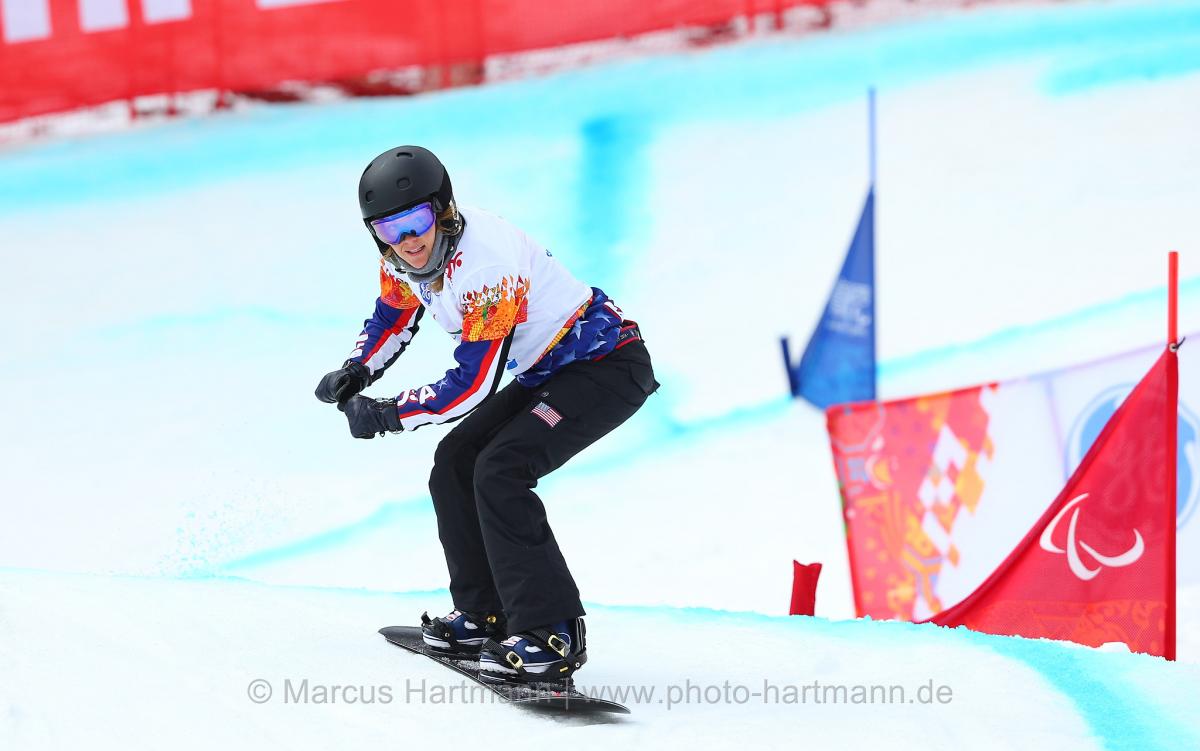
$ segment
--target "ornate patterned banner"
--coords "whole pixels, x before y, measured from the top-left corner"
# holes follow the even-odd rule
[[[838,405],[827,410],[827,423],[841,492],[857,613],[876,617],[923,621],[958,603],[980,586],[1017,546],[1049,506],[1103,428],[1158,354],[1156,347],[1098,362],[1023,379],[902,400]],[[1192,405],[1200,406],[1200,376],[1197,348],[1186,344],[1180,351],[1177,472],[1178,575],[1180,583],[1200,582],[1200,522],[1195,521],[1200,489],[1200,425]]]

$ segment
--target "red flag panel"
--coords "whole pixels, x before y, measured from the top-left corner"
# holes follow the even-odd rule
[[[975,592],[953,607],[929,619],[944,626],[963,626],[988,633],[1066,639],[1094,647],[1107,642],[1123,642],[1135,651],[1174,658],[1174,562],[1170,543],[1175,520],[1173,432],[1176,428],[1178,378],[1176,354],[1168,349],[1114,414],[1058,497],[1016,549]]]
[[[948,567],[961,567],[959,542],[952,533],[960,519],[975,514],[984,494],[986,470],[994,454],[987,401],[996,386],[990,385],[883,403],[870,402],[831,406],[827,412],[828,429],[843,502],[857,613],[883,619],[896,618],[910,620],[934,613],[955,602],[944,602],[937,583]]]

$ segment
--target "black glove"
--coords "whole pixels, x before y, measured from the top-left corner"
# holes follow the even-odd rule
[[[341,369],[326,374],[319,383],[315,391],[315,395],[320,401],[328,403],[342,403],[360,392],[370,384],[370,373],[366,366],[359,362],[348,359]]]
[[[374,399],[356,395],[338,407],[347,417],[352,436],[356,438],[371,439],[377,434],[382,435],[386,432],[398,432],[403,429],[399,419],[396,400],[392,398]]]

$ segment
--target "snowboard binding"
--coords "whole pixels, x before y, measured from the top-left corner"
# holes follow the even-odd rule
[[[564,640],[557,634],[545,628],[530,629],[514,634],[505,642],[489,639],[483,643],[480,653],[480,679],[494,683],[547,684],[570,687],[573,674],[587,662],[585,631],[582,619],[576,618],[570,628],[570,642]],[[555,655],[554,659],[537,661],[536,665],[528,664],[515,647],[517,641],[523,641],[536,649],[539,654]]]
[[[424,612],[421,616],[421,629],[424,640],[432,649],[451,655],[462,655],[473,656],[478,655],[483,645],[489,640],[506,638],[506,618],[501,614],[476,613],[454,610],[448,616],[431,618]]]

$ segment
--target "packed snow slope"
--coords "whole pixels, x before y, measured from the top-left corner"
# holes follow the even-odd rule
[[[641,323],[663,388],[635,418],[538,486],[592,615],[592,681],[846,680],[869,681],[867,668],[957,684],[952,709],[788,706],[722,709],[645,706],[615,731],[656,743],[659,724],[685,737],[797,739],[898,738],[925,745],[980,745],[996,717],[1066,747],[1176,747],[1163,739],[1196,737],[1194,668],[1146,658],[898,625],[785,618],[792,558],[825,563],[817,615],[840,620],[853,616],[838,495],[820,412],[788,400],[777,337],[807,338],[838,268],[866,192],[865,88],[879,88],[878,295],[881,393],[893,397],[1036,372],[1162,341],[1165,250],[1182,249],[1181,328],[1200,331],[1200,270],[1187,251],[1200,246],[1200,8],[1192,3],[1098,2],[975,10],[914,22],[626,61],[522,81],[411,98],[255,108],[106,135],[24,145],[0,153],[0,391],[8,396],[0,413],[0,675],[0,734],[0,748],[54,748],[99,738],[109,747],[168,739],[201,747],[267,732],[270,745],[329,746],[342,730],[369,739],[449,740],[460,710],[433,706],[254,706],[244,695],[253,677],[370,684],[435,670],[389,648],[373,631],[449,605],[426,479],[441,427],[373,441],[351,441],[341,414],[311,397],[319,376],[342,363],[377,294],[375,253],[351,197],[361,168],[376,152],[405,141],[430,146],[450,165],[459,199],[511,218]],[[372,394],[390,394],[437,379],[451,363],[452,341],[427,328]],[[1182,592],[1180,657],[1200,660],[1200,592]],[[477,726],[558,732],[566,726],[511,712]]]
[[[592,606],[589,615],[589,651],[598,656],[577,675],[580,686],[630,705],[630,717],[574,717],[502,706],[445,668],[388,644],[374,631],[424,607],[449,606],[445,593],[400,594],[266,585],[229,579],[179,580],[88,576],[0,570],[0,663],[6,679],[0,683],[0,747],[7,749],[407,748],[435,743],[487,747],[528,743],[586,749],[623,747],[711,749],[789,747],[847,749],[893,747],[900,738],[929,749],[1011,749],[1018,742],[1034,748],[1179,750],[1200,745],[1193,700],[1200,692],[1200,665],[1165,664],[1154,658],[900,623],[844,622],[691,609]],[[16,661],[6,648],[20,645]]]

